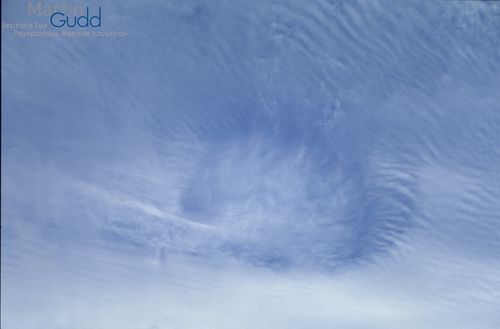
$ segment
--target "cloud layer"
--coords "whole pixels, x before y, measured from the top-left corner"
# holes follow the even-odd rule
[[[497,328],[500,324],[500,267],[497,259],[500,252],[500,135],[499,6],[489,2],[452,2],[418,3],[318,1],[248,1],[240,0],[102,4],[106,30],[127,30],[127,38],[20,38],[3,29],[2,206],[2,327],[20,329],[43,328],[332,328]],[[3,1],[3,23],[27,20],[24,3]]]

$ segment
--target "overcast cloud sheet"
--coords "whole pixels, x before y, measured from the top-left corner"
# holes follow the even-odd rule
[[[102,31],[124,31],[122,35],[102,37],[40,37],[15,34],[15,27],[2,26],[2,189],[1,328],[6,329],[258,329],[295,328],[390,329],[500,329],[500,3],[475,1],[327,1],[186,0],[182,1],[85,1],[92,13],[102,7]],[[2,1],[2,23],[49,22],[49,16],[29,15],[26,1]]]

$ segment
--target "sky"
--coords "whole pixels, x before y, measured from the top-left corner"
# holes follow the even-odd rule
[[[391,329],[395,328],[500,329],[500,3],[481,1],[389,1],[273,0],[95,1],[81,2],[93,16],[101,6],[101,27],[50,27],[50,16],[29,12],[29,1],[2,0],[2,136],[1,327],[5,329],[150,329],[293,328]],[[62,35],[72,31],[101,31],[105,36]],[[71,2],[31,1],[31,5],[59,5]]]

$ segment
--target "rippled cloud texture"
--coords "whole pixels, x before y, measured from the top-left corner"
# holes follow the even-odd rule
[[[183,0],[159,1],[88,2],[90,7],[102,6],[102,29],[128,32],[125,38],[54,38],[14,37],[11,30],[2,30],[2,329],[330,328],[359,329],[395,328],[500,329],[500,5],[491,1],[326,1]],[[15,23],[27,20],[24,1],[2,1],[2,22]]]

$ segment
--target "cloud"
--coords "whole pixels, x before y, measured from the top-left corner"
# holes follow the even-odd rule
[[[2,327],[9,328],[312,328],[495,328],[500,325],[499,237],[499,137],[498,54],[494,47],[498,39],[497,6],[490,3],[420,3],[389,6],[383,2],[355,3],[314,1],[308,4],[290,1],[270,3],[249,1],[205,3],[185,2],[107,4],[102,22],[118,29],[130,28],[128,39],[19,39],[6,32],[3,71],[2,184]],[[22,19],[23,7],[9,2],[9,20]]]

